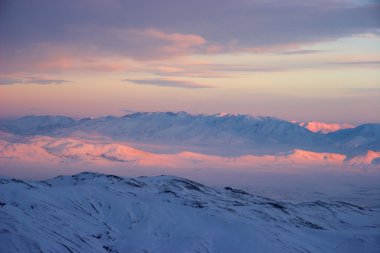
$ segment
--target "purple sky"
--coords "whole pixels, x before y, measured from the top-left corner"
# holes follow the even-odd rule
[[[321,0],[311,1],[247,0],[229,1],[221,0],[167,1],[75,0],[70,1],[32,0],[5,0],[0,2],[0,90],[0,116],[17,116],[27,114],[61,114],[73,116],[94,116],[106,114],[121,115],[124,110],[147,111],[178,111],[183,110],[196,113],[210,113],[223,112],[271,115],[291,120],[316,120],[332,122],[379,122],[380,100],[380,1]]]

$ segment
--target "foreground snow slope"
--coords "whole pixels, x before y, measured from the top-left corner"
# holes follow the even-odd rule
[[[233,188],[215,189],[185,179],[169,176],[128,178],[92,173],[82,173],[71,176],[62,176],[46,181],[24,181],[8,178],[0,178],[0,252],[335,252],[377,252],[380,247],[380,216],[378,210],[370,210],[342,202],[316,202],[293,204],[256,196]]]

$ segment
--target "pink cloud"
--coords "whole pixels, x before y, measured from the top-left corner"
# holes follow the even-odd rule
[[[208,43],[203,37],[196,34],[176,33],[165,32],[154,28],[144,29],[114,28],[116,27],[107,28],[95,26],[84,26],[80,27],[71,27],[67,29],[71,39],[70,43],[65,43],[63,46],[58,43],[55,45],[63,48],[67,51],[79,53],[81,55],[91,56],[95,55],[104,57],[108,56],[121,56],[137,60],[152,60],[166,58],[171,58],[190,54],[196,52],[201,52]]]
[[[174,46],[180,48],[184,48],[184,49],[202,45],[206,44],[207,42],[205,39],[200,36],[192,34],[170,33],[165,33],[156,29],[147,29],[143,31],[143,35],[144,34],[151,37],[160,39],[171,42]]]
[[[208,42],[202,37],[195,34],[169,33],[152,28],[148,29],[131,29],[88,27],[72,27],[68,29],[71,40],[64,43],[40,43],[32,44],[21,52],[14,55],[7,63],[0,63],[1,67],[3,73],[9,74],[21,71],[25,73],[29,72],[40,71],[44,73],[48,71],[82,70],[97,71],[112,71],[135,70],[141,61],[152,61],[160,59],[171,59],[185,56],[202,51]]]
[[[39,64],[36,67],[40,70],[44,71],[65,70],[91,71],[102,72],[107,72],[129,70],[133,70],[132,66],[128,66],[128,64],[119,59],[105,58],[96,58],[87,59],[89,58],[84,59],[79,57],[67,56],[59,56],[55,59],[54,56],[47,60],[48,61],[43,61]]]
[[[71,57],[63,56],[54,57],[53,55],[52,59],[48,59],[38,64],[38,68],[39,67],[43,69],[72,69],[75,65],[75,58]]]

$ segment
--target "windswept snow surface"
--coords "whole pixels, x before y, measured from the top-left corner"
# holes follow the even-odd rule
[[[360,252],[372,253],[379,252],[380,244],[380,213],[378,209],[369,209],[339,201],[331,202],[316,201],[294,204],[253,195],[244,191],[229,187],[221,188],[214,188],[181,178],[169,176],[126,178],[95,173],[82,173],[71,176],[61,176],[45,181],[25,181],[4,177],[0,179],[0,252],[191,252],[331,252],[335,253]]]

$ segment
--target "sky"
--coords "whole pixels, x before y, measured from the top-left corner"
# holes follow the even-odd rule
[[[289,120],[352,123],[380,122],[380,1],[352,0],[295,0],[291,1],[275,0],[156,0],[70,0],[62,1],[40,0],[1,0],[0,7],[0,117],[16,117],[29,114],[40,115],[46,114],[79,117],[93,117],[107,115],[121,115],[136,111],[186,111],[192,113],[233,113],[272,116]]]

